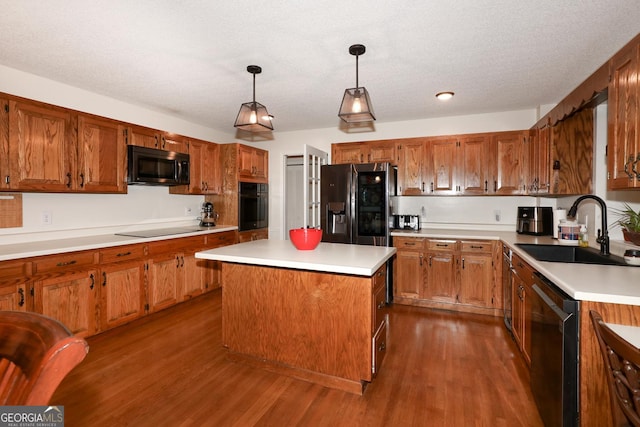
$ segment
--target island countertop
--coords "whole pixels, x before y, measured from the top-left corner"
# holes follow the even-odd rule
[[[242,243],[199,252],[195,254],[197,258],[227,262],[314,271],[365,276],[371,276],[390,258],[395,254],[396,249],[392,247],[386,247],[342,244],[338,243],[320,243],[315,250],[297,250],[290,241],[269,239]]]

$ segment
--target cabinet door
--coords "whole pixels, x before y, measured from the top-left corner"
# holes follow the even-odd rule
[[[126,193],[127,189],[125,181],[126,159],[125,146],[125,127],[117,122],[86,116],[78,115],[78,176],[74,177],[76,189],[91,192]]]
[[[14,189],[44,191],[56,191],[61,192],[68,191],[72,185],[72,158],[71,151],[75,146],[71,132],[71,116],[67,111],[35,103],[9,101],[9,150],[11,161],[10,187]]]
[[[58,320],[66,326],[72,333],[82,337],[93,335],[96,331],[96,292],[98,284],[97,270],[92,270],[68,273],[61,276],[43,279],[35,281],[35,311]]]
[[[528,171],[526,180],[527,192],[531,194],[545,194],[549,193],[551,185],[550,177],[551,163],[550,155],[551,137],[551,126],[546,126],[531,132],[529,140],[529,149],[528,153],[529,161],[527,167]]]
[[[221,169],[217,166],[220,161],[220,150],[218,144],[212,143],[205,143],[204,148],[201,154],[202,158],[201,164],[202,166],[202,180],[204,184],[203,190],[205,194],[220,194],[222,191],[222,176]]]
[[[523,193],[524,179],[523,175],[524,171],[523,164],[523,135],[519,132],[506,132],[497,134],[493,136],[493,144],[496,150],[497,170],[497,175],[495,185],[495,193],[500,195],[517,194]]]
[[[418,251],[398,251],[396,254],[393,288],[394,297],[400,297],[416,299],[420,298],[421,289],[423,285],[423,253]]]
[[[461,253],[460,270],[460,291],[458,297],[458,302],[462,304],[491,308],[493,307],[494,277],[493,271],[492,254],[465,253]]]
[[[363,143],[342,143],[338,144],[332,144],[332,164],[340,164],[359,163],[363,163],[364,158],[363,147]]]
[[[426,143],[428,164],[426,170],[429,185],[427,191],[434,194],[456,194],[460,189],[456,181],[458,173],[457,167],[456,148],[459,142],[455,139],[433,139]]]
[[[25,281],[26,282],[19,285],[14,284],[10,285],[4,285],[0,281],[0,310],[5,311],[27,311],[28,304],[27,303],[27,295],[29,287],[29,283]]]
[[[162,143],[161,139],[160,134],[157,130],[138,126],[131,126],[128,130],[128,139],[127,143],[131,145],[140,146],[149,148],[162,149]]]
[[[109,264],[101,267],[101,319],[100,330],[106,330],[131,321],[144,315],[144,262],[139,260],[129,262]]]
[[[468,195],[480,195],[493,193],[493,182],[491,182],[494,174],[492,172],[496,164],[493,160],[493,152],[490,148],[490,139],[485,135],[468,136],[460,138],[457,157],[459,164],[459,169],[457,181],[459,186],[458,192]]]
[[[421,195],[425,190],[424,164],[425,158],[425,145],[422,139],[410,141],[408,140],[401,140],[396,145],[396,154],[398,159],[397,163],[398,169],[397,183],[399,195]]]
[[[367,149],[367,162],[372,163],[378,163],[387,162],[395,164],[396,160],[395,146],[395,142],[392,140],[388,141],[372,142],[366,143]]]
[[[206,155],[205,150],[206,148],[205,143],[197,141],[191,141],[189,145],[190,165],[190,182],[188,186],[178,186],[176,188],[185,187],[190,194],[204,194],[205,184],[204,171],[204,156]]]
[[[184,270],[185,274],[180,296],[180,301],[186,300],[203,293],[206,286],[212,282],[211,276],[213,275],[211,261],[196,258],[193,252],[184,254]]]
[[[189,153],[189,144],[187,138],[178,135],[167,133],[160,133],[160,144],[159,148],[168,151],[183,153]]]
[[[450,303],[455,303],[457,298],[458,288],[456,277],[456,257],[454,252],[429,252],[427,256],[426,278],[423,293],[423,298],[429,300]]]
[[[640,148],[638,144],[638,116],[640,112],[638,106],[640,96],[638,92],[640,65],[639,53],[640,47],[636,45],[628,48],[615,55],[610,62],[610,80],[608,94],[608,148],[607,152],[608,166],[608,189],[612,190],[636,187],[640,185]],[[634,166],[637,173],[633,171]]]
[[[524,286],[517,274],[512,274],[512,333],[516,343],[521,350],[522,348],[522,339],[524,332]]]
[[[184,256],[181,252],[176,254],[169,254],[162,256],[157,256],[149,261],[149,271],[148,292],[147,299],[149,307],[149,312],[155,312],[175,304],[181,300],[180,293],[183,285],[184,271]]]
[[[552,127],[552,144],[551,151],[554,167],[550,193],[560,195],[575,195],[592,193],[593,183],[593,131],[594,127],[593,118],[593,108],[587,108],[576,113]]]

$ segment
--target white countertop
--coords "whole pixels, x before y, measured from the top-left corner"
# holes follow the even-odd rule
[[[436,229],[422,229],[417,232],[398,230],[391,233],[392,236],[419,237],[450,239],[475,239],[500,240],[506,244],[525,261],[564,291],[570,296],[577,300],[634,305],[640,305],[640,267],[538,261],[519,248],[515,243],[554,244],[558,244],[557,240],[549,236],[533,236],[518,234],[514,232]]]
[[[221,225],[217,226],[203,228],[193,227],[197,231],[192,232],[168,235],[149,238],[145,238],[117,235],[113,233],[60,239],[36,241],[27,243],[19,243],[4,245],[0,245],[0,261],[63,253],[86,250],[90,250],[131,244],[186,237],[209,233],[217,233],[227,231],[237,230],[238,226],[232,226]]]
[[[196,258],[200,258],[227,262],[317,271],[323,272],[371,276],[397,251],[394,247],[386,247],[342,244],[336,243],[320,243],[315,250],[297,250],[289,240],[260,240],[222,247],[195,253]]]

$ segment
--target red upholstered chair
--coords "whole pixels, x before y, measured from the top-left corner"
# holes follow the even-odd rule
[[[608,382],[613,416],[614,426],[640,426],[640,351],[617,334],[606,325],[598,312],[591,310],[590,315],[600,347],[605,366],[607,382]]]
[[[52,395],[65,376],[84,359],[88,351],[88,344],[81,338],[75,337],[62,323],[45,316],[30,312],[0,311],[0,405],[48,405]]]

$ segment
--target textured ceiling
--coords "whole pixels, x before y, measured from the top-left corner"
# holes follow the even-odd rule
[[[350,44],[363,43],[368,50],[359,60],[359,83],[368,89],[379,122],[387,122],[534,108],[538,106],[557,103],[640,31],[640,8],[637,0],[521,0],[411,0],[399,1],[329,0],[325,1],[259,0],[207,1],[127,0],[96,1],[78,0],[0,0],[0,64],[172,115],[229,133],[241,103],[252,100],[252,78],[245,68],[252,63],[264,68],[256,79],[256,101],[263,103],[274,117],[275,132],[339,126],[337,114],[344,89],[355,86],[355,58],[347,52]],[[436,91],[453,90],[457,95],[446,104],[435,99]]]

